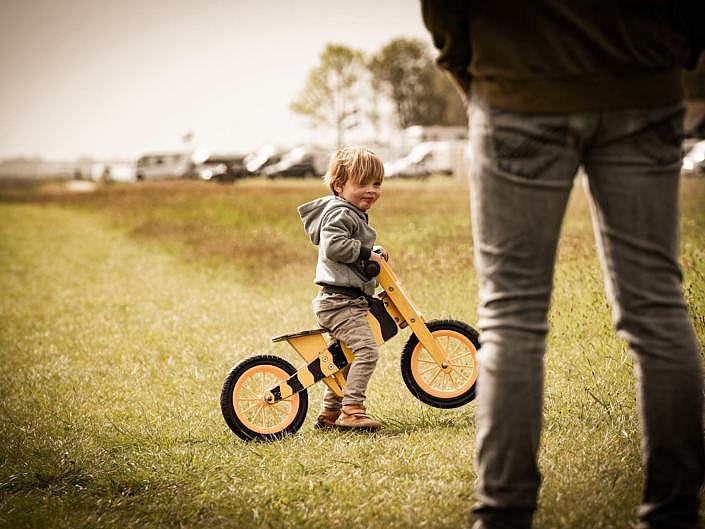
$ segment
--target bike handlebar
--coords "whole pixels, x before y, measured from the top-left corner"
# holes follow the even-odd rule
[[[381,271],[381,267],[379,263],[373,260],[366,260],[363,265],[365,275],[369,277],[374,277],[378,275]]]

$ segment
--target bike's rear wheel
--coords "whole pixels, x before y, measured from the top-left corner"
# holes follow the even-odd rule
[[[221,392],[221,409],[226,422],[230,428],[236,435],[245,440],[273,440],[298,431],[305,419],[308,406],[308,396],[305,389],[283,400],[271,404],[264,400],[265,393],[295,373],[296,369],[284,359],[270,355],[259,355],[248,358],[236,365],[227,376]]]
[[[428,329],[448,354],[448,368],[440,367],[415,334],[411,335],[405,346],[401,356],[401,369],[404,382],[413,395],[426,404],[439,408],[453,408],[461,406],[473,400],[475,396],[475,389],[478,373],[477,352],[479,348],[478,333],[471,327],[463,322],[455,320],[436,320],[427,323]]]

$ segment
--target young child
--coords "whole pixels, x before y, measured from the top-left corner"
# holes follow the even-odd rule
[[[378,347],[365,315],[369,308],[366,296],[373,296],[377,281],[365,274],[363,265],[366,260],[378,260],[389,257],[383,248],[374,246],[376,232],[369,226],[367,212],[380,196],[384,170],[381,160],[371,151],[363,147],[348,146],[337,149],[323,178],[334,194],[300,205],[298,210],[306,231],[314,245],[319,246],[315,282],[323,288],[313,301],[313,308],[319,323],[333,337],[343,342],[353,351],[355,358],[347,370],[346,384],[342,400],[326,386],[322,409],[315,426],[321,428],[338,427],[377,430],[382,424],[368,416],[364,405],[366,388],[378,360]]]

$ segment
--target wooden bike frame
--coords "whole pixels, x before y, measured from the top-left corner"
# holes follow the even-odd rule
[[[345,383],[345,378],[341,370],[353,361],[354,355],[346,345],[335,340],[327,343],[323,337],[324,329],[316,329],[297,333],[280,335],[271,339],[275,342],[287,341],[307,363],[287,380],[266,392],[264,398],[266,402],[273,403],[286,398],[322,380],[337,396],[342,396]],[[367,318],[375,336],[376,342],[380,345],[396,334],[399,328],[409,327],[439,367],[445,371],[449,369],[447,352],[429,330],[425,320],[403,288],[398,278],[387,261],[382,260],[377,278],[383,290],[376,296],[378,306],[367,313]],[[380,308],[383,302],[384,310]]]

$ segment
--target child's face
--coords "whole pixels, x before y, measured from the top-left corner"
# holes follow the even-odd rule
[[[348,180],[344,185],[335,185],[335,189],[339,196],[363,211],[367,211],[376,201],[381,196],[381,181],[377,180],[364,184],[358,184]]]

